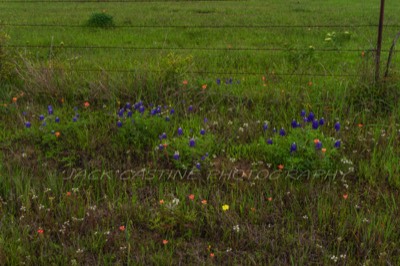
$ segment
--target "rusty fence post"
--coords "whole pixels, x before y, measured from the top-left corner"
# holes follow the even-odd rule
[[[378,37],[376,53],[375,78],[375,82],[379,82],[380,72],[380,60],[381,54],[382,38],[383,26],[384,16],[384,12],[385,0],[381,0],[380,10],[380,14],[378,32]]]

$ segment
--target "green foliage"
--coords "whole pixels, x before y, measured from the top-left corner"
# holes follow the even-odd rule
[[[86,23],[87,26],[91,27],[108,28],[113,27],[115,26],[113,16],[110,15],[105,13],[93,13],[90,17]]]
[[[9,81],[13,75],[15,66],[13,62],[13,58],[8,48],[7,50],[7,42],[9,41],[10,37],[9,35],[1,31],[0,32],[0,82]]]

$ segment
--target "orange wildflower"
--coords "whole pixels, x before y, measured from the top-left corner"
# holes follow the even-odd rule
[[[320,140],[318,139],[314,139],[314,144],[316,144],[320,142]]]
[[[207,88],[207,84],[203,84],[202,87],[203,91],[204,90]]]
[[[84,107],[87,108],[91,105],[90,104],[87,100],[84,104]]]
[[[344,194],[343,197],[345,200],[348,198],[348,194]]]
[[[191,194],[187,197],[191,200],[194,200],[195,196],[194,194]]]
[[[61,134],[58,130],[57,132],[55,132],[56,139],[57,138],[59,138]]]
[[[360,128],[364,127],[363,126],[363,124],[359,123],[358,126]]]
[[[41,228],[40,227],[37,231],[38,234],[43,234],[44,232],[45,231]]]
[[[272,197],[268,197],[268,201],[272,201]]]
[[[69,190],[67,193],[66,191],[66,196],[71,196],[71,192]]]
[[[309,81],[308,84],[308,86],[312,86],[313,85],[312,81]]]
[[[186,81],[185,79],[182,83],[184,84],[182,85],[187,85],[188,83],[187,79]]]
[[[13,103],[16,103],[18,99],[17,97],[13,97],[12,100]]]
[[[119,230],[121,231],[125,231],[125,229],[126,229],[124,225],[120,225],[122,226],[119,226]]]
[[[278,167],[279,170],[283,170],[284,169],[284,165],[283,164],[279,164]]]
[[[214,258],[215,254],[214,253],[210,253],[210,257],[213,258]]]
[[[161,205],[164,204],[164,200],[162,198],[159,202]]]
[[[168,240],[164,239],[162,242],[164,245],[168,244]]]
[[[207,200],[204,199],[200,202],[204,205],[208,204],[207,203]]]
[[[326,152],[326,148],[322,148],[321,150],[324,154]]]

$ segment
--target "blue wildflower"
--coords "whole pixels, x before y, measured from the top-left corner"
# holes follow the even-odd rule
[[[189,145],[190,147],[194,147],[195,146],[195,142],[194,138],[191,138],[189,141]]]
[[[56,123],[59,123],[60,122],[60,118],[58,117],[56,117],[55,120]]]
[[[268,125],[265,121],[263,125],[263,129],[265,132],[268,128]]]
[[[196,164],[196,167],[199,171],[201,169],[201,165],[198,161]]]
[[[167,134],[164,132],[160,135],[160,139],[166,139],[167,138]]]
[[[179,160],[180,156],[178,151],[175,151],[174,156],[173,154],[173,158],[176,160]]]
[[[304,110],[302,110],[300,114],[302,118],[303,116],[303,119],[306,115],[306,111]]]
[[[315,145],[316,150],[320,150],[322,147],[322,142],[320,141],[318,141]]]
[[[314,129],[318,129],[319,125],[319,123],[317,119],[314,119],[312,123],[312,128]]]
[[[273,144],[273,141],[270,137],[267,141],[268,144],[271,145]]]
[[[75,115],[72,120],[74,121],[72,122],[77,122],[77,117]]]
[[[117,121],[117,127],[120,128],[122,127],[122,123],[119,119],[119,121]]]
[[[128,118],[132,117],[133,112],[130,110],[129,110],[127,114],[127,117],[130,117]]]
[[[170,112],[171,115],[175,113],[175,110],[173,109],[171,109]]]
[[[159,144],[159,146],[158,147],[160,151],[164,149],[164,145],[163,144]]]
[[[193,111],[193,106],[191,104],[188,109],[189,112]]]
[[[30,128],[31,126],[31,124],[28,120],[26,123],[25,121],[25,126],[26,128]]]
[[[165,119],[165,121],[169,122],[170,121],[170,117],[168,116],[166,116]]]
[[[319,120],[319,125],[321,126],[325,124],[325,121],[323,117]]]
[[[313,122],[315,117],[314,113],[312,112],[310,112],[308,116],[308,122]]]
[[[292,128],[297,128],[298,124],[296,120],[294,118],[291,123]]]
[[[334,126],[335,130],[338,131],[340,130],[341,126],[339,122],[336,122]]]
[[[292,143],[290,149],[291,154],[292,152],[296,152],[297,151],[297,147],[296,143]]]
[[[219,85],[221,84],[221,80],[219,79],[220,78],[216,79],[216,84]]]
[[[145,108],[142,104],[139,108],[139,111],[142,115],[144,113],[145,109]]]
[[[205,130],[203,129],[201,129],[200,132],[201,135],[205,135]]]
[[[286,134],[285,130],[283,129],[285,128],[281,128],[279,132],[280,136],[285,136]]]
[[[337,140],[334,145],[335,148],[340,148],[341,144],[341,140]]]
[[[180,126],[177,131],[178,136],[184,135],[183,134],[183,130]]]
[[[43,116],[45,115],[40,115],[39,118],[40,121],[43,121],[45,117]]]

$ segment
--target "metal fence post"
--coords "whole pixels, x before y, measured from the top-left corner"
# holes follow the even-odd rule
[[[379,81],[380,71],[380,58],[381,54],[382,38],[383,27],[384,15],[384,10],[385,0],[381,0],[380,13],[379,23],[378,32],[378,37],[376,55],[375,78],[375,82],[377,82]]]

